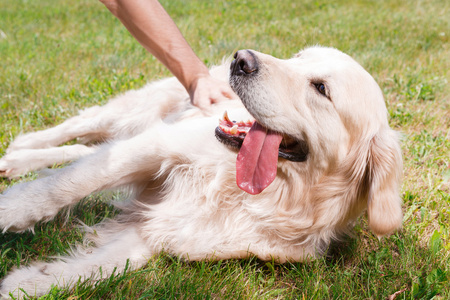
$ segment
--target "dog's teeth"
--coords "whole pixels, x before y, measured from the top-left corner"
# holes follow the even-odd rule
[[[229,127],[224,126],[221,124],[219,124],[220,129],[225,133],[229,133],[230,130]]]
[[[238,125],[234,125],[230,130],[230,134],[234,135],[235,134],[237,133],[238,129]]]
[[[223,117],[224,120],[228,122],[231,122],[231,120],[229,119],[227,111],[225,111]]]

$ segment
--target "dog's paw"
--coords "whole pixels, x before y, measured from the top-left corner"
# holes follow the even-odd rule
[[[56,281],[53,275],[46,272],[47,264],[41,263],[30,266],[12,270],[2,281],[0,284],[0,299],[10,299],[14,296],[14,299],[22,299],[26,296],[31,297],[36,297],[44,295]]]
[[[30,171],[34,169],[33,166],[33,162],[31,161],[32,157],[32,150],[18,150],[5,155],[0,160],[0,177],[14,178],[25,174]]]
[[[50,176],[36,180],[17,184],[9,188],[2,194],[0,194],[0,230],[7,231],[21,232],[29,229],[33,230],[34,224],[40,221],[48,221],[52,219],[65,204],[57,203],[67,195],[59,193],[51,189],[54,180]]]
[[[42,210],[35,206],[35,201],[39,201],[39,193],[30,193],[27,188],[30,182],[25,182],[27,183],[18,184],[7,190],[6,190],[4,194],[0,194],[0,231],[7,232],[5,231],[22,232],[29,229],[33,230],[33,225],[41,219],[40,215]]]
[[[37,222],[31,219],[24,215],[24,211],[22,206],[18,205],[13,205],[7,201],[5,201],[5,196],[0,195],[0,230],[4,232],[8,231],[17,232],[22,232],[28,229],[33,230],[33,225]]]
[[[22,174],[15,168],[14,167],[15,163],[14,158],[10,157],[12,156],[11,154],[7,154],[7,155],[1,158],[0,161],[0,177],[14,178]]]
[[[19,150],[28,149],[40,149],[47,148],[51,146],[46,140],[46,136],[41,132],[43,131],[38,131],[20,135],[14,139],[12,143],[9,146],[6,151],[7,154],[12,153]]]

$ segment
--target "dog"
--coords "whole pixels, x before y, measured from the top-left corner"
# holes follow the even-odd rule
[[[86,236],[93,246],[79,247],[69,256],[50,262],[40,262],[13,270],[2,280],[0,290],[3,295],[20,295],[19,287],[31,295],[43,295],[53,286],[72,286],[81,278],[101,279],[128,266],[135,269],[145,265],[152,256],[163,251],[190,260],[219,260],[255,256],[262,260],[289,261],[303,261],[323,255],[330,243],[350,231],[359,216],[367,209],[369,227],[378,237],[390,234],[402,225],[402,212],[399,188],[401,182],[402,160],[398,134],[389,127],[387,111],[381,90],[371,75],[349,56],[335,49],[317,46],[304,49],[290,59],[280,59],[252,50],[239,50],[234,56],[234,61],[211,69],[212,76],[228,81],[240,99],[213,104],[211,117],[189,104],[189,97],[180,83],[174,78],[153,82],[141,89],[130,91],[112,100],[104,106],[91,107],[53,128],[20,136],[10,145],[0,163],[1,176],[11,177],[64,162],[75,161],[66,167],[52,170],[48,176],[12,186],[0,196],[0,229],[18,232],[33,228],[35,222],[51,220],[61,209],[71,206],[92,193],[108,189],[125,188],[129,197],[120,205],[121,214],[97,225]],[[78,138],[81,144],[57,146]]]

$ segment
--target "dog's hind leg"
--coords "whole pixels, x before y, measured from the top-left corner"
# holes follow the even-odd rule
[[[7,297],[10,292],[14,297],[22,298],[24,294],[20,289],[24,291],[30,296],[40,296],[46,293],[53,286],[64,287],[69,288],[74,286],[79,280],[83,281],[87,279],[94,280],[102,279],[121,272],[126,269],[131,270],[136,269],[145,265],[154,253],[147,246],[139,233],[137,228],[132,224],[122,224],[111,221],[107,221],[105,225],[95,229],[96,233],[93,234],[93,239],[96,247],[92,247],[86,248],[80,247],[72,252],[70,256],[60,258],[50,263],[39,262],[33,264],[28,267],[22,267],[11,272],[4,278],[0,285],[0,296]]]
[[[82,111],[79,115],[73,117],[54,127],[40,131],[20,135],[11,143],[6,151],[7,154],[24,149],[42,149],[57,146],[79,137],[90,135],[92,141],[98,141],[109,138],[110,134],[108,130],[109,125],[108,116],[103,116],[101,107],[95,106]]]
[[[74,139],[79,138],[81,143],[101,142],[107,140],[119,138],[128,138],[142,132],[153,125],[157,121],[162,119],[171,114],[175,114],[185,110],[189,107],[188,95],[181,84],[174,77],[154,82],[139,90],[131,90],[110,100],[105,106],[94,106],[80,111],[79,115],[73,117],[54,127],[43,130],[20,135],[12,142],[6,151],[8,153],[22,149],[39,149],[57,146]]]
[[[54,147],[45,149],[24,149],[15,151],[4,156],[0,160],[0,177],[5,177],[12,178],[28,173],[26,172],[34,171],[59,164],[70,162],[87,155],[94,153],[99,147],[82,145],[76,144],[78,145],[70,145],[58,147]]]

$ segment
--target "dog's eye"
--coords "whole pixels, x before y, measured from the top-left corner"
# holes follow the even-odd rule
[[[326,88],[324,84],[322,83],[314,83],[315,88],[323,95],[327,97],[326,92]]]

